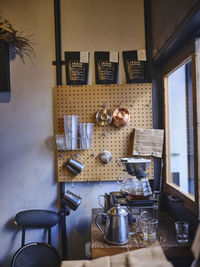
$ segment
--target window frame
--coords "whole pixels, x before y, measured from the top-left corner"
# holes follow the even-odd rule
[[[186,208],[196,215],[198,215],[199,209],[199,195],[198,191],[199,177],[199,151],[198,138],[199,134],[198,121],[197,122],[198,116],[198,103],[200,106],[200,98],[198,97],[196,83],[196,66],[195,45],[195,41],[193,40],[181,50],[164,65],[162,69],[162,77],[163,99],[164,103],[163,108],[163,117],[165,133],[164,166],[165,166],[164,171],[165,180],[164,181],[164,191],[173,196],[175,196],[182,201],[185,208]],[[174,184],[170,183],[167,177],[169,177],[170,169],[169,158],[170,160],[169,141],[169,124],[167,107],[168,103],[168,96],[167,98],[168,90],[167,77],[173,72],[189,60],[191,57],[192,63],[192,70],[193,104],[193,111],[194,143],[194,156],[195,160],[194,165],[195,181],[194,179],[195,193],[193,199],[187,194],[180,190],[180,188]]]

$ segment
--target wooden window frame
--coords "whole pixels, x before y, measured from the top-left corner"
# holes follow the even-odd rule
[[[186,208],[196,215],[200,214],[199,211],[199,195],[198,190],[199,192],[199,161],[200,157],[199,140],[199,133],[198,112],[200,112],[198,106],[200,106],[200,99],[198,95],[196,84],[196,67],[195,44],[195,40],[193,40],[165,64],[162,69],[162,79],[163,93],[164,105],[163,109],[165,136],[165,148],[164,159],[165,165],[164,172],[165,176],[164,187],[164,191],[173,196],[175,196],[180,199],[183,203],[184,207]],[[169,177],[169,171],[170,167],[169,162],[169,136],[168,117],[167,106],[168,108],[167,97],[167,76],[168,76],[182,65],[187,62],[191,57],[192,63],[192,70],[193,104],[193,111],[194,143],[194,150],[195,160],[194,164],[195,182],[194,180],[195,186],[195,191],[194,198],[192,198],[187,194],[180,190],[180,188],[174,184],[168,182],[167,177]]]

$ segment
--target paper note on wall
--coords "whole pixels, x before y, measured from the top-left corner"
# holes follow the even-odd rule
[[[146,57],[146,50],[137,50],[137,59],[140,61],[146,61],[147,60]]]
[[[89,59],[88,52],[84,51],[81,51],[80,54],[80,62],[83,63],[88,63]]]
[[[109,61],[111,62],[118,63],[118,52],[113,52],[113,51],[109,53]]]

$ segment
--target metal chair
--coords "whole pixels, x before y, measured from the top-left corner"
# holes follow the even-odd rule
[[[51,228],[59,222],[60,218],[58,213],[46,210],[26,210],[16,214],[15,221],[16,225],[21,227],[22,231],[22,239],[21,248],[17,250],[12,259],[11,267],[60,267],[61,261],[60,256],[55,248],[51,244]],[[48,243],[40,242],[34,242],[25,244],[25,232],[27,227],[32,228],[44,228],[48,230]]]

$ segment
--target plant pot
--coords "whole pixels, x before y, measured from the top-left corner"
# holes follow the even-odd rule
[[[2,40],[0,40],[0,102],[9,102],[10,98],[10,69],[9,52],[9,44]]]

